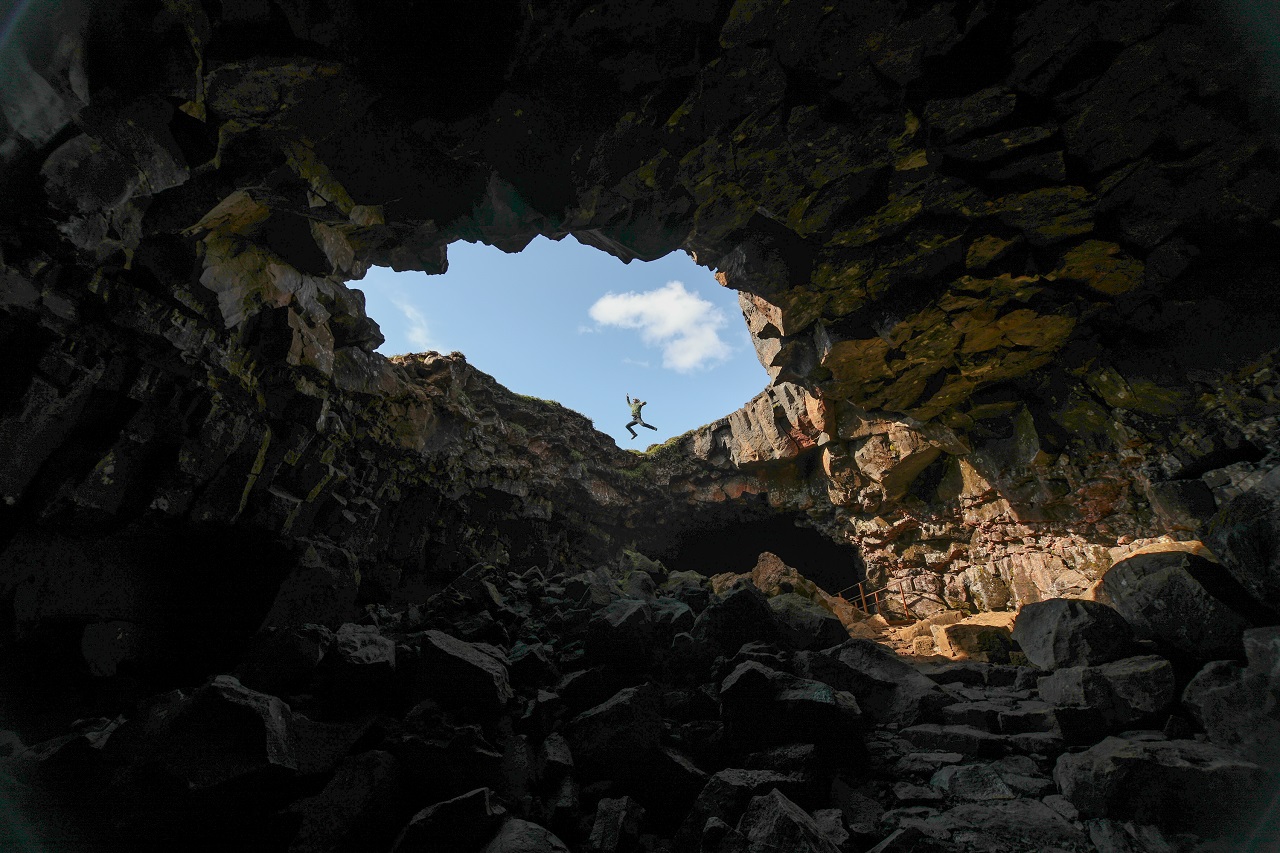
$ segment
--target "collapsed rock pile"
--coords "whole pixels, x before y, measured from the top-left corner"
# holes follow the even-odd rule
[[[1259,733],[1275,726],[1277,628],[1247,633],[1249,666],[1212,663],[1191,682],[1181,714],[1174,665],[1133,639],[1114,610],[1093,602],[1049,601],[1023,609],[1017,632],[1035,666],[903,659],[877,643],[831,630],[840,621],[800,594],[738,582],[714,593],[710,580],[633,560],[628,565],[567,576],[534,568],[517,574],[479,563],[425,603],[399,612],[372,607],[362,623],[266,630],[238,668],[195,688],[156,695],[114,718],[75,721],[65,734],[27,748],[7,734],[3,792],[30,818],[34,837],[51,849],[277,850],[298,853],[349,851],[552,851],[712,853],[1051,850],[1114,853],[1231,849],[1270,794],[1271,769],[1248,759]],[[1237,709],[1230,696],[1254,703]]]

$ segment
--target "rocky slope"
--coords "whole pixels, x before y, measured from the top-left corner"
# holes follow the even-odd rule
[[[384,607],[334,629],[312,624],[263,632],[235,667],[195,687],[148,697],[118,716],[88,717],[30,748],[6,731],[0,777],[6,799],[32,823],[7,828],[15,849],[344,851],[643,852],[928,853],[1055,850],[1073,853],[1154,853],[1256,849],[1276,769],[1275,656],[1280,628],[1244,632],[1248,664],[1170,662],[1172,634],[1139,641],[1127,620],[1103,603],[1055,599],[1023,608],[1016,628],[1028,665],[932,660],[913,666],[869,639],[852,639],[821,599],[801,594],[805,580],[768,553],[751,575],[726,586],[693,573],[671,573],[633,553],[613,569],[569,575],[533,568],[518,574],[479,563],[422,603],[396,612]]]

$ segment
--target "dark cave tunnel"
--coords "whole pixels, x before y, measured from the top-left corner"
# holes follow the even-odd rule
[[[761,552],[770,551],[830,594],[834,594],[866,578],[866,566],[855,546],[839,544],[818,530],[801,525],[796,517],[789,515],[772,515],[722,522],[704,522],[675,536],[670,546],[660,553],[654,554],[671,571],[694,571],[708,576],[725,572],[741,573],[752,571]]]

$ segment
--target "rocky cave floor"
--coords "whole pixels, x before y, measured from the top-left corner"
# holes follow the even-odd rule
[[[1263,812],[1274,786],[1259,739],[1280,647],[1280,628],[1252,628],[1243,634],[1248,664],[1195,662],[1135,633],[1118,611],[1094,601],[1055,599],[1023,607],[1013,634],[1022,651],[976,642],[974,656],[1021,661],[1023,665],[898,655],[882,643],[856,636],[804,589],[757,586],[751,575],[712,578],[674,571],[630,552],[612,566],[570,576],[534,567],[517,573],[478,563],[420,606],[399,612],[371,606],[361,623],[271,630],[258,635],[239,665],[196,688],[155,694],[119,716],[76,720],[65,734],[25,747],[15,732],[0,733],[0,792],[12,804],[5,849],[61,851],[173,850],[386,851],[557,851],[821,851],[1081,851],[1156,853],[1274,849]]]

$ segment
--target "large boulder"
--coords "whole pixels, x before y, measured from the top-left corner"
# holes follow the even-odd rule
[[[1167,710],[1175,699],[1174,671],[1169,661],[1157,656],[1137,656],[1093,667],[1066,667],[1039,679],[1038,690],[1043,700],[1059,708],[1087,709],[1096,713],[1097,719],[1107,726],[1127,725]]]
[[[491,713],[499,712],[514,695],[508,679],[507,667],[484,645],[465,642],[437,630],[430,630],[410,637],[419,645],[418,657],[410,679],[411,691],[449,703]]]
[[[325,853],[362,847],[385,847],[394,834],[395,820],[400,810],[400,774],[397,760],[388,752],[372,751],[347,758],[323,790],[317,795],[300,800],[290,807],[290,811],[301,815],[301,825],[289,848],[289,853]]]
[[[785,593],[769,598],[768,604],[775,617],[779,640],[794,649],[822,649],[837,645],[849,639],[849,634],[839,619],[829,611],[807,598],[796,593]]]
[[[854,695],[863,711],[870,719],[879,724],[902,727],[941,719],[941,709],[955,700],[929,678],[889,650],[873,641],[862,639],[849,639],[839,646],[818,653],[802,652],[795,655],[796,674],[823,682],[836,689],[846,691]]]
[[[606,663],[621,667],[642,669],[648,662],[654,650],[653,640],[655,628],[652,608],[648,601],[636,598],[619,598],[595,613],[588,624],[586,639],[586,651],[588,659],[595,663]]]
[[[1208,523],[1204,537],[1205,542],[1221,560],[1226,569],[1250,596],[1273,611],[1280,612],[1280,468],[1276,468],[1255,488],[1232,499]]]
[[[1117,563],[1104,575],[1097,592],[1098,600],[1115,608],[1134,629],[1139,638],[1159,641],[1193,658],[1205,660],[1235,656],[1240,647],[1240,635],[1251,625],[1239,608],[1243,595],[1222,566],[1200,556],[1180,550],[1136,554]]]
[[[483,849],[482,853],[568,853],[568,849],[558,837],[542,826],[522,819],[512,818],[502,825],[498,832]]]
[[[756,661],[747,660],[740,664],[722,682],[719,695],[730,738],[739,744],[761,745],[794,742],[807,742],[845,746],[857,742],[861,712],[853,694],[835,689],[821,681],[806,679],[771,669]],[[849,750],[845,757],[858,753],[854,750]]]
[[[1246,828],[1261,803],[1265,803],[1271,792],[1271,775],[1261,767],[1215,745],[1195,741],[1109,737],[1084,752],[1061,755],[1052,774],[1059,788],[1084,817],[1121,819],[1209,836],[1228,833]]]
[[[812,817],[775,788],[766,794],[752,799],[737,828],[740,833],[745,836],[753,851],[787,851],[791,853],[840,853],[840,848],[825,835]]]
[[[681,853],[695,852],[708,821],[717,820],[730,825],[735,824],[752,797],[777,789],[794,792],[801,784],[800,780],[774,771],[731,768],[715,773],[706,783],[692,805],[674,839],[674,848]]]
[[[1123,658],[1132,650],[1133,630],[1116,610],[1099,602],[1057,598],[1025,605],[1018,613],[1012,636],[1031,663],[1043,669],[1103,664]]]
[[[392,853],[415,853],[422,850],[438,851],[442,853],[470,853],[486,842],[507,816],[506,809],[492,801],[489,788],[479,788],[449,800],[433,804],[414,815],[397,840]]]
[[[565,731],[577,768],[586,780],[616,778],[621,770],[639,770],[638,764],[652,757],[658,750],[663,728],[658,698],[649,686],[624,688],[602,704],[584,711],[569,722]],[[626,756],[626,762],[619,763],[619,756]]]
[[[1002,664],[1009,664],[1013,643],[1011,630],[1015,614],[1006,612],[979,613],[952,624],[933,624],[930,629],[934,643],[939,654],[956,659]]]
[[[1219,661],[1208,664],[1189,682],[1182,696],[1183,705],[1203,727],[1213,742],[1273,770],[1280,768],[1280,626],[1247,630],[1243,637],[1248,663],[1244,668],[1232,661]]]
[[[692,633],[699,641],[708,642],[722,650],[725,655],[731,657],[744,644],[755,641],[771,642],[776,639],[777,634],[772,611],[763,593],[751,584],[744,583],[716,597],[697,618]]]
[[[155,767],[167,776],[181,781],[189,791],[245,785],[254,789],[296,775],[298,767],[292,709],[279,698],[248,689],[232,676],[219,675],[187,697],[177,691],[158,697],[142,708],[140,713],[121,727],[107,744],[107,750],[118,762]]]

